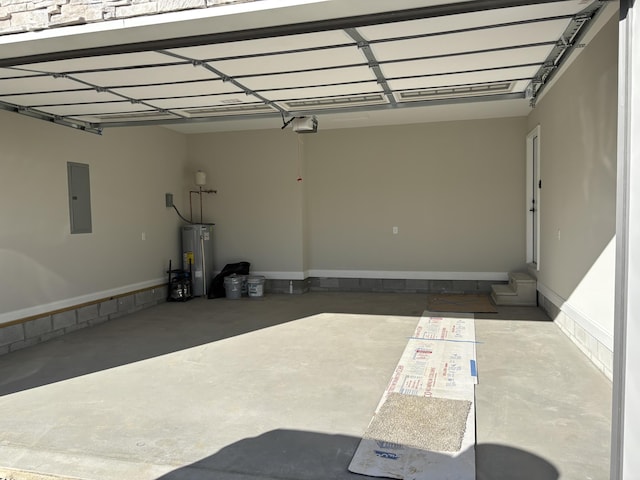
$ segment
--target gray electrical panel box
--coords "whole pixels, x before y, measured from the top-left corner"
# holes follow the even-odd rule
[[[89,165],[77,163],[69,162],[67,164],[70,222],[70,231],[72,234],[85,233],[92,233],[92,227],[90,188]]]

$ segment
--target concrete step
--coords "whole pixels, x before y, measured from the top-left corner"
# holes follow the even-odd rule
[[[536,285],[536,279],[530,276],[529,274],[521,272],[509,272],[509,285],[511,285],[514,290],[517,290],[518,286],[531,285]]]
[[[511,272],[509,275],[509,283],[505,285],[503,284],[492,285],[491,290],[491,297],[496,305],[537,306],[537,295],[536,280],[527,274],[520,272]]]
[[[494,293],[498,296],[517,296],[517,291],[513,289],[511,285],[509,284],[499,284],[495,285],[491,285],[492,293]]]

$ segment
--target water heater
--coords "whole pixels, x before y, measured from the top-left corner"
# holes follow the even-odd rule
[[[214,265],[213,260],[213,224],[191,224],[181,227],[183,264],[183,269],[188,272],[191,271],[192,291],[192,296],[206,296],[210,289],[212,281]]]

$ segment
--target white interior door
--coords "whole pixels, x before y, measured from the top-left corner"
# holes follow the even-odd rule
[[[527,135],[527,150],[526,200],[525,204],[527,209],[526,256],[526,262],[532,267],[539,271],[540,261],[540,200],[542,184],[540,176],[540,126],[538,126]]]

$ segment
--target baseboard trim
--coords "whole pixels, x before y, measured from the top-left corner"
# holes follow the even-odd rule
[[[303,280],[308,277],[307,272],[291,271],[251,271],[249,275],[263,276],[267,279],[280,280]]]
[[[87,305],[125,295],[129,295],[134,293],[163,285],[167,283],[167,278],[157,278],[151,280],[127,285],[112,289],[79,296],[53,302],[23,309],[2,313],[0,315],[0,327],[7,326],[17,323],[21,323],[37,317],[44,316]]]
[[[508,272],[439,272],[417,271],[384,271],[362,270],[331,270],[311,269],[303,271],[251,271],[250,275],[258,275],[263,276],[267,279],[280,280],[304,280],[311,277],[324,278],[351,278],[384,279],[425,280],[461,280],[484,281],[508,281]]]
[[[307,272],[307,277],[334,278],[355,278],[388,279],[423,280],[466,280],[489,281],[504,281],[508,280],[508,272],[437,272],[415,271],[381,271],[359,270],[318,270],[312,269]]]
[[[572,305],[565,299],[542,283],[538,282],[537,286],[539,291],[543,295],[589,334],[613,352],[613,336],[607,332],[601,327],[593,322],[588,316]]]

